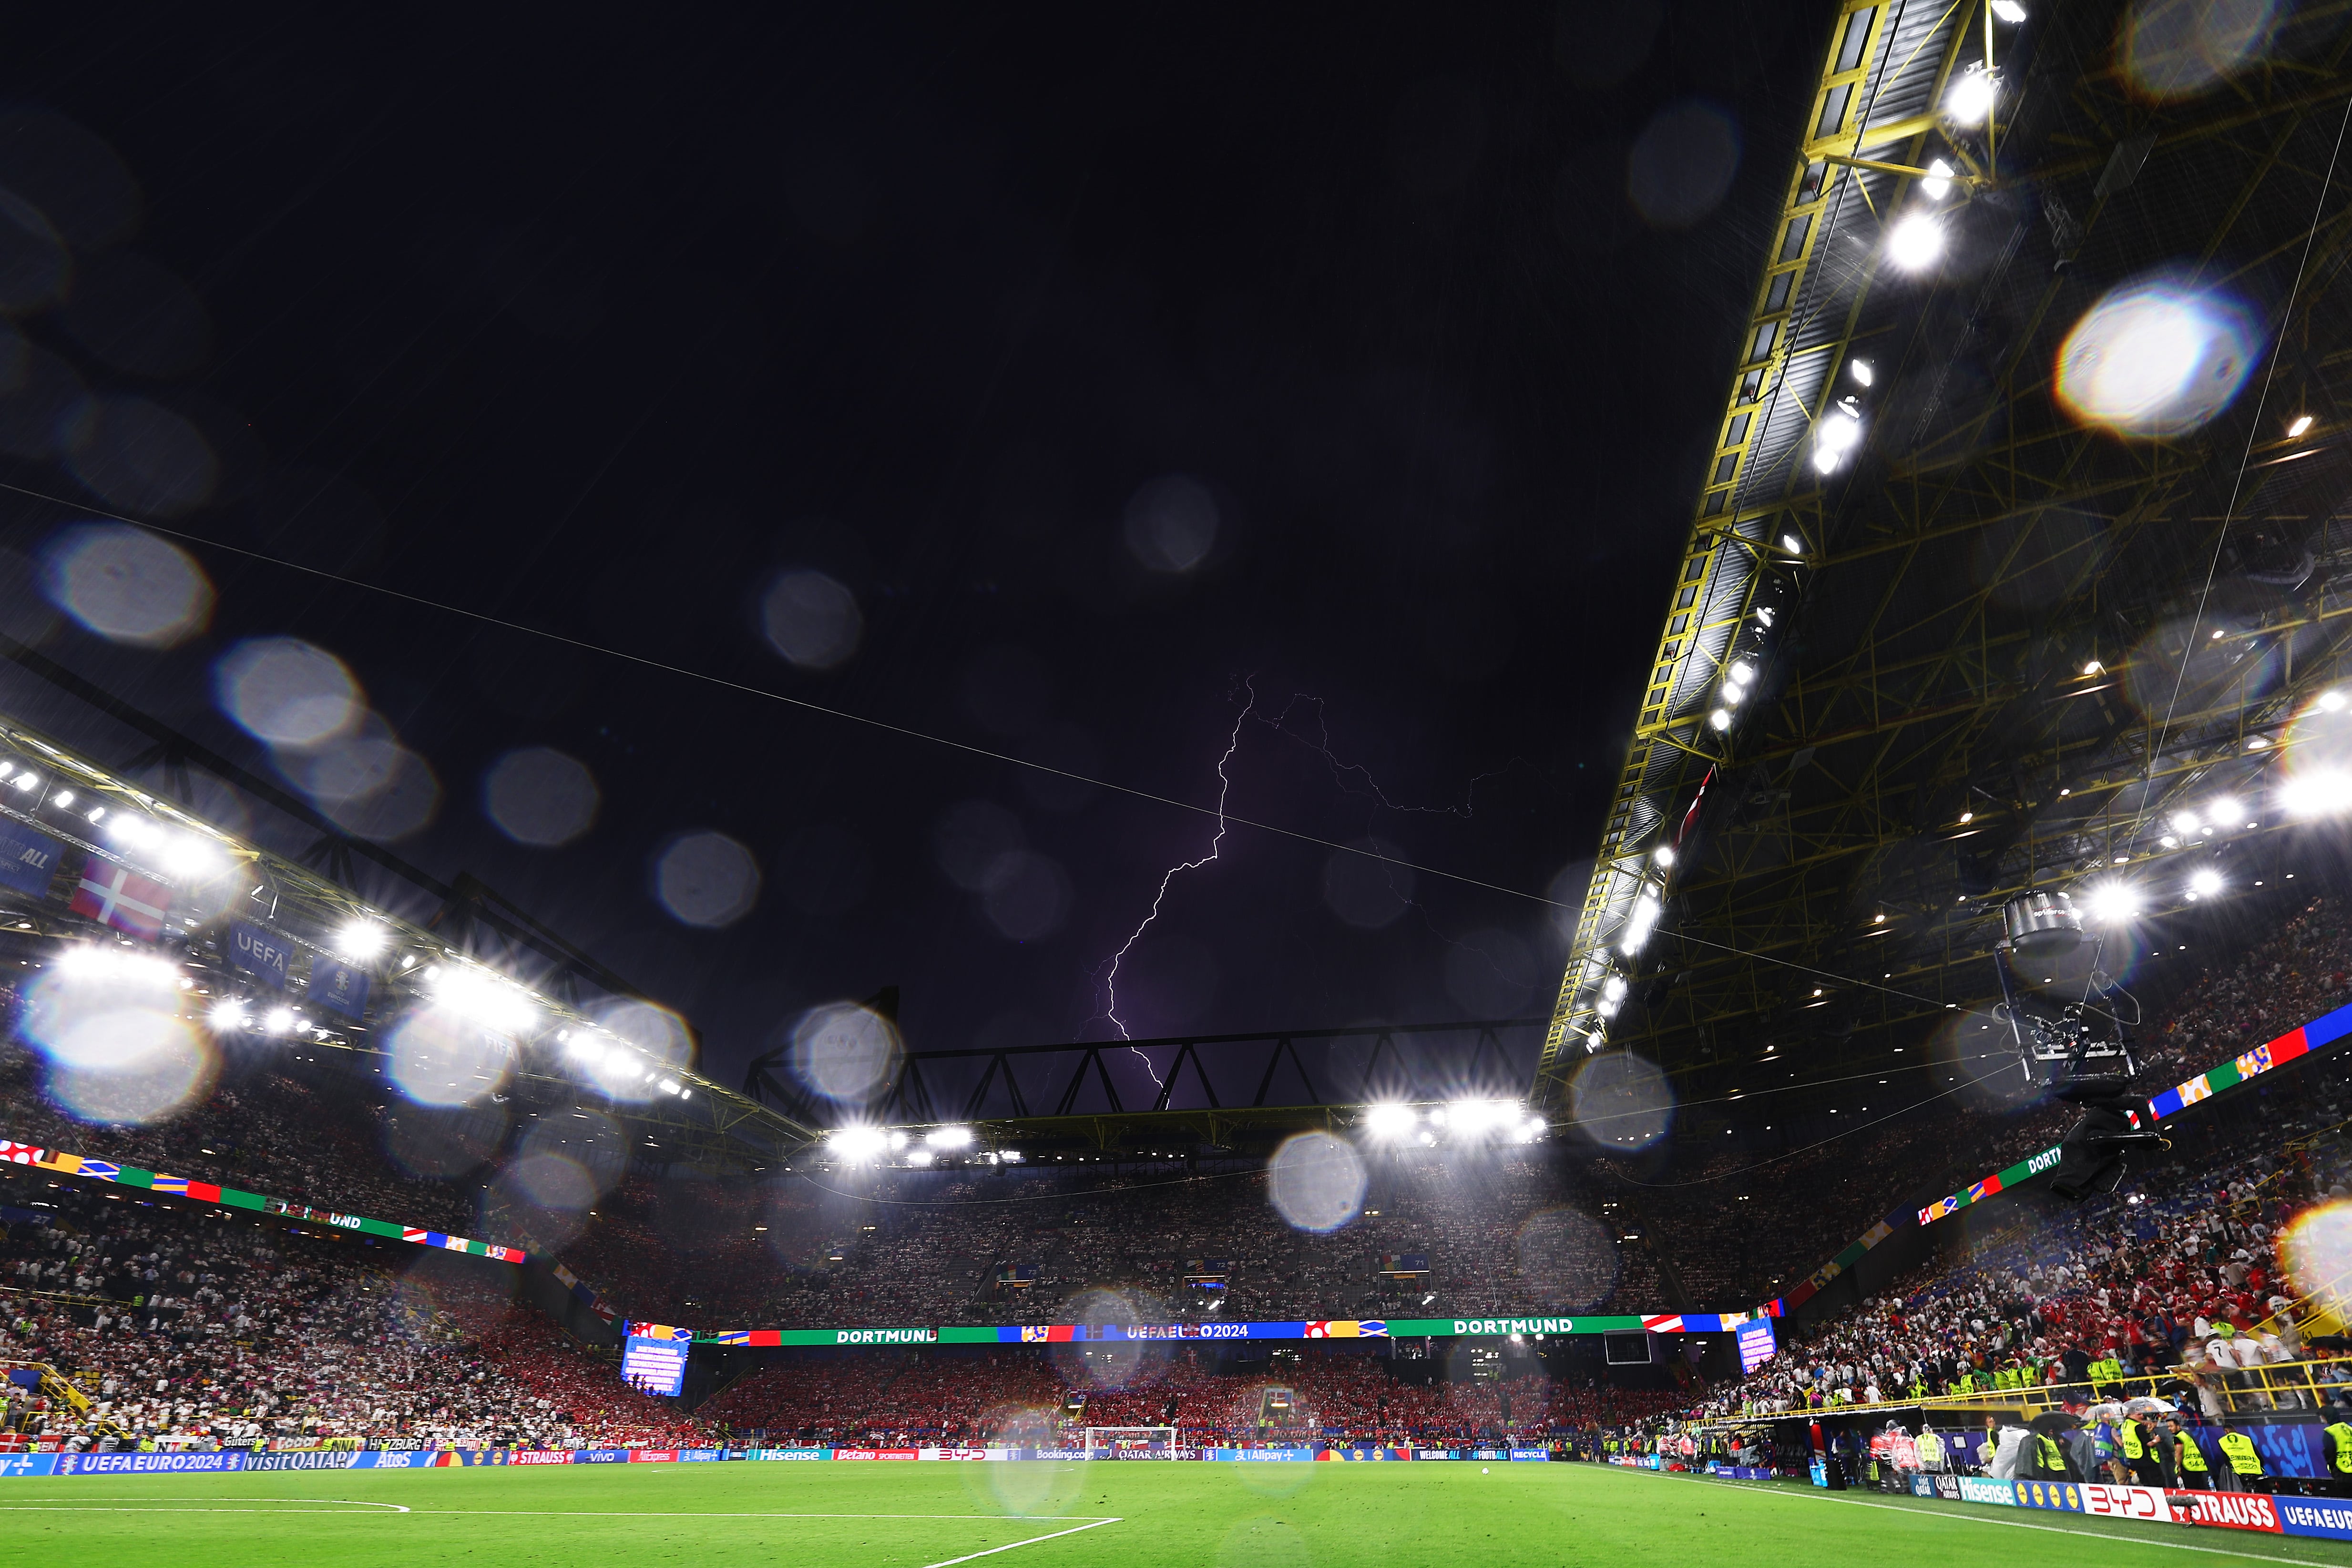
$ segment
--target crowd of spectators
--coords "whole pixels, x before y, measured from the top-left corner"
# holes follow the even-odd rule
[[[2078,1113],[2072,1105],[2016,1102],[2000,1090],[2026,1087],[2000,1026],[1972,1019],[1957,1024],[1925,1054],[1938,1074],[1995,1074],[1990,1083],[1949,1094],[1871,1133],[1736,1175],[1757,1162],[1749,1153],[1725,1155],[1661,1187],[1622,1178],[1612,1193],[1662,1245],[1696,1307],[1737,1309],[1780,1296],[1891,1212],[1908,1212],[2059,1142]],[[2134,1031],[2138,1087],[2150,1095],[2352,1001],[2352,924],[2339,901],[2315,899],[2252,945],[2235,964],[2205,970]]]
[[[420,1444],[673,1447],[693,1439],[701,1424],[621,1384],[613,1362],[565,1339],[541,1312],[518,1301],[512,1266],[413,1248],[378,1247],[343,1233],[98,1187],[0,1166],[0,1211],[7,1218],[0,1252],[0,1361],[55,1367],[90,1404],[21,1394],[11,1424],[47,1437],[191,1443],[393,1439]]]

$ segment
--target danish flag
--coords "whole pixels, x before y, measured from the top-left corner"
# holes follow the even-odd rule
[[[0,1161],[21,1165],[38,1164],[43,1160],[45,1151],[39,1147],[9,1140],[0,1140]]]
[[[68,906],[71,910],[132,935],[151,939],[159,937],[173,898],[172,890],[163,883],[138,875],[126,868],[93,859],[84,867],[78,888]]]

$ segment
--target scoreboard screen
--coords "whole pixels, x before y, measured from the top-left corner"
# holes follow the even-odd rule
[[[625,1339],[621,1371],[625,1382],[653,1394],[674,1397],[681,1393],[689,1347],[687,1342],[630,1336]]]

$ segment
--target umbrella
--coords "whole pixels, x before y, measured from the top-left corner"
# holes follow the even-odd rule
[[[2032,1417],[2029,1425],[2034,1431],[2047,1435],[2055,1435],[2078,1428],[2083,1425],[2081,1417],[2062,1408],[2044,1412]]]
[[[2127,1401],[2125,1407],[2127,1413],[2133,1415],[2159,1415],[2174,1413],[2178,1407],[2169,1402],[2155,1396],[2137,1396]]]

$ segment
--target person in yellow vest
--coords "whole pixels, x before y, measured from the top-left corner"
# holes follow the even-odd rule
[[[2168,1484],[2163,1456],[2165,1445],[2156,1429],[2137,1416],[2127,1416],[2118,1428],[2119,1444],[2124,1459],[2136,1483],[2143,1486],[2161,1488]]]
[[[2219,1446],[2230,1472],[2230,1483],[2237,1490],[2251,1491],[2265,1491],[2269,1490],[2269,1481],[2260,1455],[2250,1436],[2242,1429],[2233,1427],[2226,1429]]]
[[[2173,1448],[2177,1484],[2182,1489],[2212,1490],[2213,1482],[2204,1454],[2195,1437],[2177,1415],[2168,1424]]]
[[[2327,1443],[2327,1474],[2330,1479],[2342,1483],[2352,1482],[2352,1423],[2347,1423],[2340,1416],[2322,1429]]]
[[[2071,1478],[2063,1448],[2055,1437],[2046,1433],[2036,1433],[2032,1439],[2032,1474],[2030,1479],[2063,1480]]]

